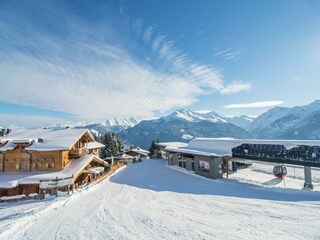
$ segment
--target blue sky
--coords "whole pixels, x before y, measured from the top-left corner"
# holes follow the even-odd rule
[[[177,0],[156,1],[150,0],[138,1],[13,1],[0,1],[0,77],[2,88],[0,99],[0,125],[33,125],[56,122],[81,120],[92,121],[110,118],[135,116],[145,118],[162,116],[178,108],[187,108],[193,110],[213,110],[226,115],[258,115],[275,105],[288,106],[305,105],[319,98],[320,84],[320,1],[272,1],[205,1]]]

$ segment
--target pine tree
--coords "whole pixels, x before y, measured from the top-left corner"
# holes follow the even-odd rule
[[[106,133],[103,137],[102,135],[101,144],[102,142],[105,146],[105,150],[104,148],[101,152],[101,156],[108,157],[114,156],[120,154],[122,151],[123,153],[124,145],[122,139],[119,137],[114,133]]]
[[[157,145],[155,144],[160,142],[159,138],[155,141],[153,140],[149,148],[149,151],[151,156],[156,155],[157,158],[162,158],[160,147]]]
[[[160,151],[160,146],[155,144],[156,148],[157,159],[158,158],[162,158],[161,149]],[[157,143],[161,142],[160,141],[158,137],[156,144]]]
[[[155,150],[156,144],[155,146],[155,141],[153,140],[149,148],[150,155],[152,156],[155,154]]]

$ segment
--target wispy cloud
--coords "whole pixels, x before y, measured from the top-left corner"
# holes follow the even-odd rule
[[[303,82],[304,82],[304,79],[299,76],[297,76],[295,77],[291,79],[290,78],[290,82],[296,83]]]
[[[153,34],[155,30],[153,27],[149,27],[144,31],[143,36],[143,38],[144,42],[148,44],[150,41]]]
[[[72,34],[66,36],[54,36],[36,28],[31,24],[8,20],[12,15],[8,14],[0,18],[0,28],[7,29],[0,39],[3,44],[0,50],[1,57],[0,62],[1,82],[5,83],[4,90],[0,96],[1,101],[70,113],[80,117],[96,119],[117,116],[151,116],[156,112],[163,112],[174,108],[186,106],[196,102],[199,96],[216,92],[220,94],[232,94],[243,91],[249,91],[251,87],[250,83],[234,82],[226,83],[219,71],[211,66],[201,64],[195,61],[187,54],[177,48],[174,41],[162,34],[157,34],[154,27],[144,27],[142,19],[137,19],[131,25],[133,30],[146,44],[152,54],[151,64],[145,61],[126,46],[127,40],[113,44],[108,40],[116,30],[109,26],[87,25],[81,22],[74,21],[72,25],[66,25],[65,31]],[[117,11],[121,13],[122,5]],[[19,16],[14,16],[15,20]]]
[[[121,0],[119,4],[119,12],[122,17],[124,13],[123,6],[123,1]]]
[[[220,51],[217,52],[212,55],[216,57],[221,57],[226,60],[236,60],[241,57],[241,56],[243,53],[244,49],[237,49],[230,48]]]
[[[243,91],[249,92],[250,91],[252,87],[250,83],[243,83],[239,82],[235,82],[223,88],[221,91],[222,94],[232,94]]]
[[[238,104],[234,104],[226,105],[223,107],[229,109],[236,108],[256,108],[267,107],[271,107],[280,105],[284,103],[283,101],[265,101],[263,102],[256,102],[250,103]]]

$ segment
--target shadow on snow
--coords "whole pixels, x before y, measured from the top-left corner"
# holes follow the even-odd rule
[[[124,169],[109,179],[111,182],[128,185],[139,188],[147,189],[159,192],[165,191],[186,194],[214,195],[219,196],[225,196],[243,198],[267,200],[282,201],[294,202],[299,201],[320,201],[320,193],[304,190],[283,189],[267,188],[262,187],[251,184],[239,182],[235,180],[227,179],[212,180],[192,174],[169,167],[167,167],[167,160],[151,159],[149,160],[145,160],[141,163],[129,165]]]

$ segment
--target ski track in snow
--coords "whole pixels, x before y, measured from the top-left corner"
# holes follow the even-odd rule
[[[167,166],[165,160],[145,160],[144,162],[126,166],[103,182],[81,190],[68,197],[61,197],[40,201],[29,201],[12,204],[0,204],[0,239],[118,239],[272,239],[319,239],[320,231],[319,225],[320,207],[320,191],[303,191],[299,190],[266,188],[246,183],[241,183],[234,179],[214,180],[204,178]]]

